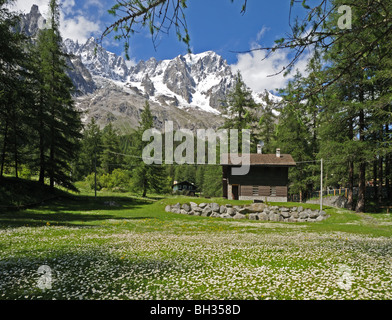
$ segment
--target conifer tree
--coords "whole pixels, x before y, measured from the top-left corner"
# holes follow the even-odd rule
[[[141,191],[143,197],[147,197],[147,192],[151,191],[159,193],[163,192],[167,188],[168,180],[166,175],[166,171],[163,165],[154,164],[150,165],[145,163],[142,158],[143,149],[150,143],[143,141],[142,137],[145,131],[153,128],[153,118],[148,100],[146,101],[144,110],[141,114],[141,118],[138,129],[136,133],[137,138],[134,150],[133,159],[131,158],[133,168],[133,175],[132,182],[134,189]]]
[[[242,149],[242,130],[246,129],[251,130],[251,150],[255,151],[257,144],[257,138],[255,133],[257,120],[256,115],[256,111],[258,107],[253,98],[252,93],[245,84],[239,71],[238,72],[235,81],[235,85],[232,91],[228,95],[225,102],[225,109],[223,113],[226,117],[224,125],[221,127],[224,129],[234,129],[238,130],[239,150],[241,153]]]
[[[66,73],[67,66],[66,64],[65,55],[62,51],[62,41],[59,30],[59,8],[56,0],[51,0],[49,4],[50,12],[50,28],[39,31],[37,43],[37,50],[39,54],[38,61],[40,73],[38,76],[39,87],[37,91],[38,96],[37,101],[37,110],[39,126],[37,129],[39,133],[40,173],[40,182],[44,183],[44,177],[48,176],[52,189],[56,183],[74,191],[75,189],[70,177],[71,168],[69,164],[76,159],[81,133],[82,125],[80,117],[80,113],[76,110],[72,96],[74,88],[71,80]]]

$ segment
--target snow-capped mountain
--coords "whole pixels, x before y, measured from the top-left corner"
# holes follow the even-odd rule
[[[235,76],[231,68],[223,58],[213,51],[196,54],[180,55],[171,60],[157,61],[154,57],[146,61],[141,61],[134,66],[128,67],[124,58],[108,51],[98,45],[94,38],[90,38],[84,45],[67,38],[63,43],[63,49],[68,55],[69,74],[76,88],[75,100],[79,108],[85,112],[85,122],[93,117],[102,125],[112,122],[117,122],[117,127],[121,126],[133,128],[137,125],[146,100],[150,102],[151,107],[157,128],[162,128],[166,119],[174,122],[176,128],[219,128],[223,122],[223,118],[221,114],[223,102],[235,83]],[[21,30],[30,37],[34,38],[39,30],[45,27],[46,23],[39,11],[38,6],[33,6],[30,13],[21,16]],[[260,102],[260,93],[254,93],[255,101]]]
[[[227,93],[232,87],[234,83],[234,77],[230,67],[222,57],[211,51],[199,54],[180,55],[172,60],[157,61],[154,57],[147,61],[141,61],[135,66],[128,68],[125,60],[121,57],[107,51],[98,45],[94,38],[90,38],[85,44],[81,45],[69,39],[65,40],[64,44],[67,53],[79,58],[83,64],[93,76],[112,80],[118,84],[128,87],[153,102],[173,105],[180,108],[193,108],[217,114]]]

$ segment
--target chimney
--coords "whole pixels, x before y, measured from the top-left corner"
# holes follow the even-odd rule
[[[262,149],[264,145],[264,143],[265,142],[261,141],[257,144],[257,154],[262,154]]]
[[[279,158],[281,157],[281,151],[278,147],[278,149],[276,149],[276,157]]]

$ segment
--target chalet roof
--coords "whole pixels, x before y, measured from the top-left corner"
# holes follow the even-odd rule
[[[250,154],[250,164],[253,166],[274,166],[291,167],[296,166],[296,163],[290,154],[281,154],[280,157],[277,157],[276,154]],[[232,163],[231,158],[229,153],[228,162],[229,163],[223,163],[220,165],[227,166],[234,166],[236,165]]]

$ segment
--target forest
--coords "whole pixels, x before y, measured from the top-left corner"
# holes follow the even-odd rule
[[[254,153],[258,141],[264,141],[263,153],[274,153],[276,148],[280,148],[282,153],[291,154],[298,166],[290,171],[290,194],[300,194],[305,198],[320,187],[320,159],[325,160],[325,182],[332,188],[347,187],[349,208],[364,213],[366,201],[375,200],[379,205],[391,199],[392,129],[392,41],[387,41],[390,15],[391,0],[382,5],[375,1],[359,0],[353,8],[353,32],[338,31],[339,14],[330,14],[320,27],[330,40],[327,46],[315,46],[305,74],[297,73],[286,88],[282,88],[279,93],[282,101],[272,102],[266,94],[262,105],[255,103],[240,74],[236,75],[236,85],[226,98],[224,112],[226,121],[223,128],[252,130],[252,148]],[[174,181],[188,181],[196,184],[204,196],[222,196],[222,174],[220,166],[198,165],[145,165],[140,156],[146,143],[141,140],[142,133],[155,125],[147,102],[139,124],[132,135],[123,136],[110,124],[102,129],[93,121],[84,125],[73,99],[73,85],[66,73],[65,55],[62,51],[59,27],[59,10],[57,1],[50,0],[50,14],[51,28],[41,30],[34,42],[18,32],[18,17],[6,8],[7,0],[0,0],[0,179],[11,177],[36,180],[53,188],[57,186],[76,191],[75,182],[86,181],[91,188],[130,191],[146,196],[148,193],[169,194]],[[373,186],[373,200],[366,197],[366,189]],[[343,1],[333,1],[336,6]],[[299,29],[308,25],[297,25]],[[354,188],[359,190],[354,196]]]

